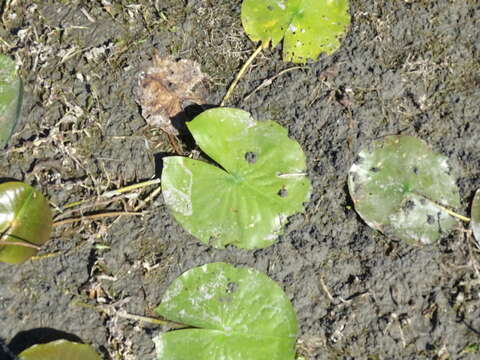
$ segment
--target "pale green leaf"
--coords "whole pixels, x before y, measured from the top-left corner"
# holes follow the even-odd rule
[[[251,268],[239,268],[223,263],[213,263],[189,270],[176,279],[168,288],[160,305],[156,310],[158,314],[169,320],[191,326],[196,328],[179,330],[160,334],[155,340],[159,360],[213,360],[217,359],[234,360],[293,360],[295,355],[295,346],[297,330],[296,316],[289,300],[281,288],[267,276]]]
[[[349,171],[348,183],[350,193],[355,205],[356,210],[368,225],[394,238],[421,244],[431,244],[447,233],[457,224],[457,220],[447,212],[445,208],[455,208],[460,206],[459,192],[446,157],[429,149],[425,143],[418,139],[410,136],[389,136],[379,140],[375,141],[366,148],[360,151],[357,159]]]
[[[0,149],[3,149],[7,144],[19,118],[22,100],[23,87],[21,80],[17,74],[15,62],[5,55],[0,55]]]
[[[163,195],[166,203],[175,217],[186,230],[203,242],[219,248],[231,244],[243,248],[260,248],[272,245],[283,231],[283,227],[289,216],[303,210],[303,203],[309,200],[311,186],[306,174],[306,166],[305,157],[298,143],[288,138],[287,130],[272,121],[257,122],[245,111],[227,108],[218,108],[206,111],[195,118],[188,126],[200,148],[223,168],[200,161],[182,157],[169,157],[165,159],[162,177]]]

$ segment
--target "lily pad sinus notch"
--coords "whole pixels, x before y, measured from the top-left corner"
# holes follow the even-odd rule
[[[255,121],[247,111],[231,108],[217,108],[204,111],[187,125],[198,145],[218,166],[202,161],[176,156],[165,158],[162,176],[162,192],[167,205],[178,222],[190,233],[204,243],[217,248],[222,248],[230,244],[247,249],[262,248],[273,244],[282,232],[288,217],[303,210],[303,205],[310,197],[311,185],[306,173],[306,162],[304,153],[297,142],[289,138],[287,130],[273,121]]]

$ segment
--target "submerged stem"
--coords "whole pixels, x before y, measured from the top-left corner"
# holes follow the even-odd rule
[[[230,86],[227,92],[222,100],[220,104],[220,106],[224,106],[226,102],[230,97],[237,85],[239,81],[243,76],[253,61],[259,54],[264,48],[268,47],[268,42],[266,43],[261,43],[260,45],[254,52],[247,60],[243,65],[239,71],[236,77]]]

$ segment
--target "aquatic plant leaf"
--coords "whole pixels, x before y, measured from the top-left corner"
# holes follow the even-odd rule
[[[480,190],[477,190],[474,197],[472,205],[471,214],[471,228],[473,232],[473,234],[478,244],[480,245]]]
[[[38,247],[47,241],[50,237],[52,226],[52,217],[49,203],[41,193],[30,186],[20,182],[8,182],[0,184],[0,262],[4,262],[14,264],[20,263],[25,261],[37,253]],[[21,243],[26,245],[12,245]]]
[[[187,231],[205,243],[221,248],[229,244],[248,249],[265,247],[274,243],[283,230],[287,217],[303,209],[303,203],[309,199],[311,186],[306,174],[306,166],[305,157],[298,143],[288,138],[287,130],[273,121],[257,122],[246,111],[230,108],[218,108],[205,111],[187,125],[197,143],[206,154],[224,168],[222,169],[208,163],[183,157],[166,157],[162,177],[163,195],[166,203],[175,217]]]
[[[20,360],[101,360],[101,357],[95,352],[91,346],[85,344],[77,343],[65,340],[58,340],[56,341],[44,344],[37,344],[25,350],[18,355]]]
[[[178,330],[160,334],[155,340],[158,360],[201,360],[224,359],[247,360],[293,360],[295,356],[295,346],[297,331],[296,316],[291,303],[281,288],[266,275],[252,268],[238,268],[225,263],[212,263],[186,271],[168,287],[161,304],[157,307],[156,312],[170,321],[178,322],[195,328]]]
[[[283,38],[283,55],[284,61],[290,61],[298,63],[303,63],[310,59],[316,59],[320,53],[332,54],[340,45],[340,37],[345,33],[350,22],[350,17],[348,12],[349,6],[348,0],[244,0],[242,4],[241,17],[244,29],[252,41],[260,41],[265,44],[271,43],[274,48]]]
[[[4,55],[0,55],[0,149],[5,148],[15,127],[20,115],[22,100],[23,89],[22,82],[17,73],[15,62],[7,56]]]
[[[460,207],[460,198],[457,186],[446,157],[430,150],[424,142],[414,137],[408,136],[389,136],[379,140],[375,141],[368,147],[360,151],[357,159],[349,171],[348,182],[349,191],[355,205],[356,210],[369,226],[382,232],[389,236],[413,243],[426,244],[431,244],[450,231],[457,222],[445,209]]]

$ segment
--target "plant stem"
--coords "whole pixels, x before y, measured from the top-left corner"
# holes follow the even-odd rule
[[[275,79],[290,71],[298,69],[305,69],[309,67],[303,66],[295,66],[283,70],[281,71],[277,74],[272,77],[265,80],[256,88],[242,100],[245,101],[245,102],[258,91],[262,89],[271,85]]]
[[[124,187],[106,192],[100,195],[100,197],[105,197],[109,198],[118,195],[135,190],[143,188],[148,186],[153,185],[160,183],[161,180],[157,178],[157,179],[150,180],[134,184]],[[64,206],[63,209],[66,209],[77,206],[86,202],[91,201],[87,199],[88,200],[83,200],[70,203]]]
[[[94,310],[98,312],[104,313],[110,316],[116,315],[122,318],[139,321],[145,322],[157,325],[167,326],[178,329],[190,327],[187,325],[178,323],[166,320],[150,317],[132,314],[121,311],[114,310],[112,306],[108,307],[104,306],[97,306],[82,302],[83,301],[75,301],[71,304],[78,306]]]
[[[446,212],[450,215],[459,219],[465,222],[470,222],[471,220],[471,219],[460,214],[456,213],[453,211],[439,204],[435,203],[435,205]]]
[[[108,213],[103,213],[85,216],[75,218],[71,218],[57,221],[57,222],[52,223],[54,227],[72,223],[79,222],[85,220],[96,220],[102,218],[121,216],[142,216],[143,214],[144,213],[134,212],[106,212]]]
[[[21,246],[31,248],[38,250],[40,250],[40,246],[39,246],[25,242],[11,241],[0,241],[0,246],[11,245],[17,246]]]
[[[412,193],[425,199],[433,204],[450,215],[461,220],[465,222],[469,222],[472,220],[471,219],[467,217],[457,213],[449,209],[435,201],[431,199],[416,191],[412,191]]]
[[[239,81],[243,76],[253,61],[259,54],[264,48],[268,47],[268,42],[264,44],[262,43],[247,60],[243,65],[237,75],[235,79],[230,86],[227,92],[222,100],[220,104],[220,106],[224,106],[226,102],[230,97],[237,85]]]
[[[145,199],[139,204],[134,208],[134,211],[138,211],[144,206],[153,200],[161,191],[162,187],[160,186],[159,186]]]

